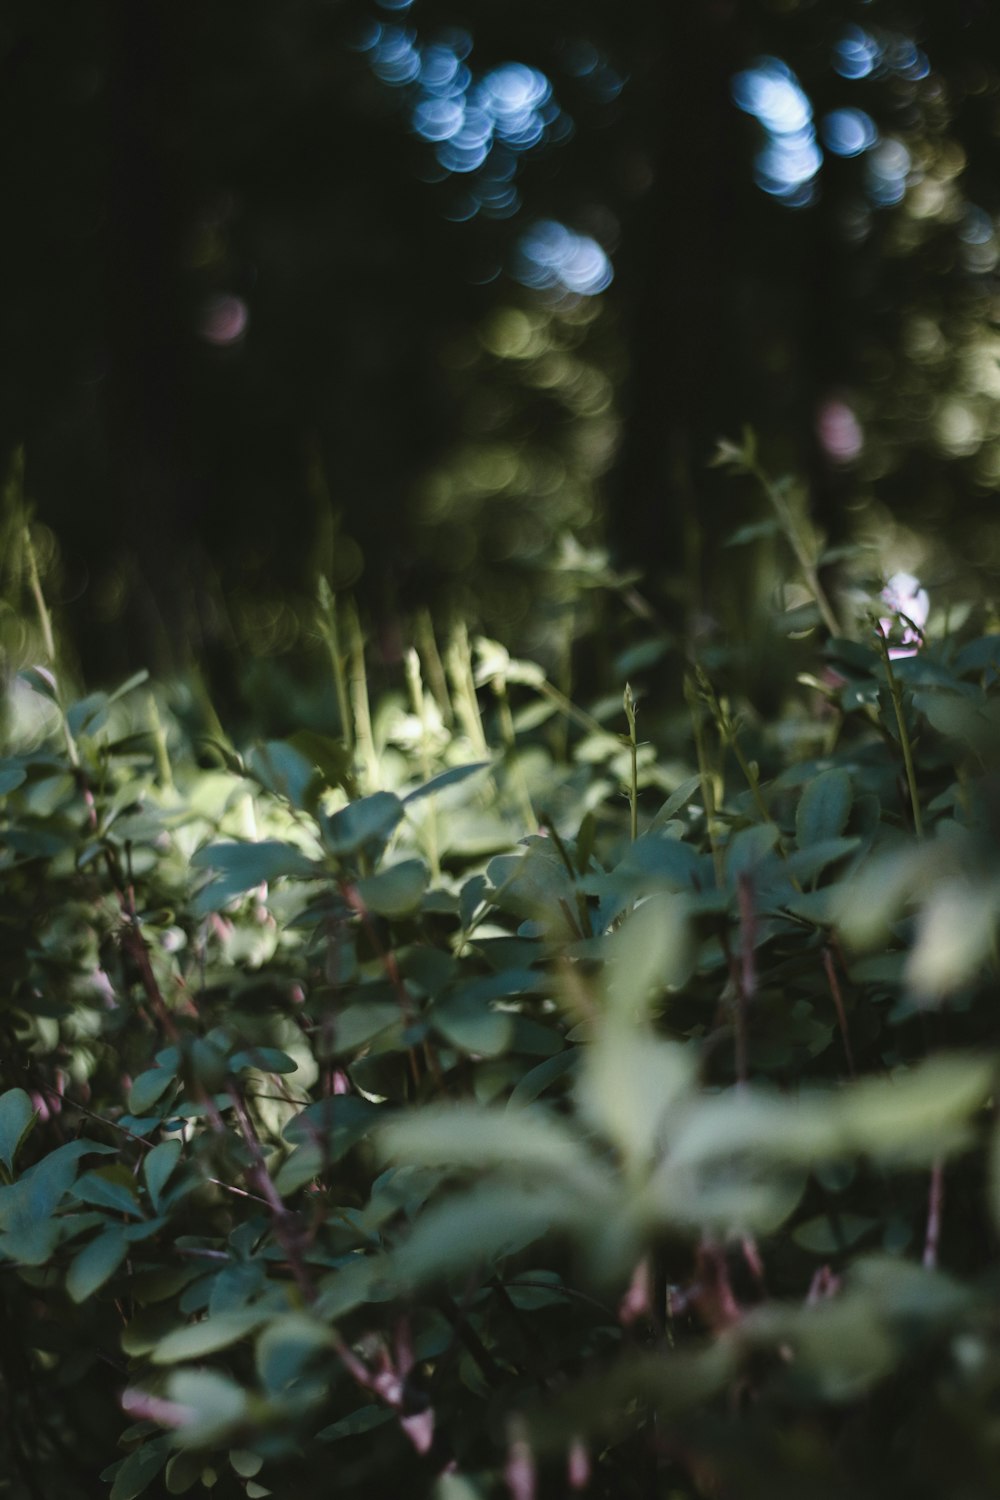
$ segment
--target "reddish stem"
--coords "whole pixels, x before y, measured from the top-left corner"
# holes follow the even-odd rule
[[[935,1269],[937,1265],[944,1201],[944,1160],[940,1157],[932,1164],[928,1200],[928,1213],[923,1256],[923,1266],[929,1270]]]

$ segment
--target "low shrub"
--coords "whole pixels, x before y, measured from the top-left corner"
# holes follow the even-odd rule
[[[997,1316],[996,959],[1000,635],[950,629],[897,587],[849,637],[799,645],[810,659],[773,724],[733,707],[703,664],[687,678],[686,760],[640,741],[646,706],[631,693],[585,711],[495,643],[454,647],[446,674],[409,655],[407,694],[369,708],[363,677],[354,677],[350,741],[308,732],[245,749],[189,740],[144,681],[67,704],[48,670],[26,670],[9,692],[2,792],[0,1227],[4,1471],[16,1496],[273,1495],[616,1496],[986,1495],[1000,1482],[1000,1321]]]

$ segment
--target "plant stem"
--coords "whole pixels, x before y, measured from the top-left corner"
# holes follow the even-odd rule
[[[318,583],[319,617],[320,630],[328,650],[333,674],[339,716],[343,735],[349,754],[353,757],[355,746],[354,728],[339,636],[336,599],[324,577],[320,576]]]
[[[913,818],[914,830],[918,838],[923,838],[923,827],[911,741],[905,719],[901,687],[892,667],[885,633],[880,622],[874,619],[875,633],[886,674],[898,728]]]
[[[416,650],[411,648],[406,652],[405,661],[406,674],[414,714],[419,719],[421,727],[420,749],[421,773],[425,781],[430,781],[432,772],[429,735],[430,731],[426,699],[421,675],[420,660]],[[440,884],[441,877],[437,817],[435,799],[433,795],[427,798],[427,807],[424,822],[426,844],[432,879],[435,884]]]
[[[56,662],[56,652],[51,618],[41,585],[36,556],[30,533],[30,527],[25,523],[23,527],[23,543],[27,560],[28,584],[35,603],[49,665],[54,669]]]
[[[636,842],[638,831],[638,777],[637,754],[638,749],[636,729],[636,710],[634,697],[630,684],[626,683],[623,698],[623,704],[628,726],[628,741],[630,752],[630,784],[629,789],[630,811],[630,837],[632,842]]]
[[[379,765],[372,727],[365,658],[364,641],[356,609],[351,605],[348,612],[347,625],[349,640],[350,668],[350,692],[353,711],[355,741],[364,765],[367,784],[367,789],[371,792],[377,789],[379,780]]]
[[[762,468],[755,461],[748,465],[749,471],[757,480],[768,499],[799,565],[805,583],[815,601],[822,619],[831,636],[839,636],[841,632],[839,623],[820,581],[815,561],[807,546],[798,522],[782,493]]]
[[[685,677],[684,690],[690,712],[708,835],[713,859],[717,885],[722,886],[724,877],[723,858],[716,836],[716,822],[717,814],[712,774],[708,767],[701,722],[701,703],[695,683],[691,677]]]

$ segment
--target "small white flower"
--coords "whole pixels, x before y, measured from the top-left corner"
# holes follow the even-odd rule
[[[922,642],[922,632],[928,618],[930,609],[929,595],[914,575],[900,571],[892,576],[881,593],[881,599],[891,612],[890,616],[880,619],[880,626],[887,638],[895,626],[902,626],[901,644],[889,648],[889,658],[896,659],[914,655]]]

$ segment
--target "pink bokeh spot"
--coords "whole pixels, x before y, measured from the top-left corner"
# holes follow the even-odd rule
[[[842,399],[829,399],[820,406],[817,416],[816,427],[820,443],[829,458],[838,463],[850,463],[860,455],[864,442],[862,428],[853,410]]]
[[[217,347],[224,347],[234,344],[244,336],[249,323],[249,311],[246,303],[239,297],[229,294],[216,296],[208,300],[203,309],[200,325],[200,334],[205,341]]]

